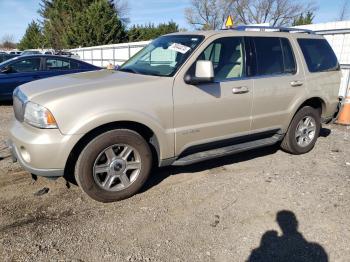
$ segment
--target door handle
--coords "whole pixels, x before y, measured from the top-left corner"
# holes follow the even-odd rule
[[[248,93],[249,91],[248,87],[244,86],[240,86],[242,87],[236,87],[232,89],[232,93],[235,94],[241,94]]]
[[[293,81],[289,84],[294,87],[301,86],[303,85],[303,82],[298,80],[294,81]]]

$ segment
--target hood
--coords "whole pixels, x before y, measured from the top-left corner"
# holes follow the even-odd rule
[[[119,87],[121,86],[132,85],[156,81],[164,77],[143,75],[109,70],[101,70],[99,71],[95,71],[72,74],[48,78],[41,80],[35,81],[25,84],[20,87],[21,91],[27,96],[28,100],[35,100],[41,98],[38,100],[45,100],[45,96],[50,97],[59,97],[66,96],[83,92],[88,92],[94,90]]]

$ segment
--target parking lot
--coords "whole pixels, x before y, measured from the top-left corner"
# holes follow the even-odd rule
[[[181,168],[170,167],[154,171],[151,179],[142,192],[127,200],[110,204],[102,204],[89,199],[74,184],[69,188],[63,179],[52,181],[40,178],[34,183],[28,173],[24,172],[17,163],[12,163],[6,150],[0,151],[0,155],[6,158],[0,161],[0,261],[46,261],[50,260],[89,261],[199,261],[261,261],[256,258],[268,259],[274,256],[282,256],[294,261],[298,259],[321,261],[328,257],[329,261],[347,261],[350,256],[350,128],[326,124],[314,150],[305,155],[295,156],[287,154],[275,147],[261,149]],[[4,147],[12,112],[11,104],[1,104],[0,109],[0,148]],[[41,196],[34,196],[35,192],[45,187],[49,189],[48,193]]]

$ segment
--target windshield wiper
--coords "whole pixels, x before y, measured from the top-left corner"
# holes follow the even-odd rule
[[[138,73],[138,72],[130,68],[122,68],[117,71],[127,72],[134,73],[134,74]]]

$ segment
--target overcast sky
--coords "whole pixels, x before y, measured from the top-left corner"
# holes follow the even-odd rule
[[[186,23],[184,16],[184,8],[188,7],[191,0],[129,0],[129,16],[132,24],[143,24],[151,22],[157,24],[161,22],[167,22],[172,20],[178,23],[181,27],[191,29]],[[40,18],[37,12],[40,0],[0,0],[0,40],[5,35],[14,35],[15,41],[19,41],[23,35],[28,24],[31,20],[35,20]],[[319,10],[316,12],[315,23],[332,21],[337,15],[344,0],[317,0],[315,1],[319,6]]]

